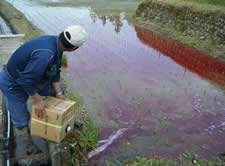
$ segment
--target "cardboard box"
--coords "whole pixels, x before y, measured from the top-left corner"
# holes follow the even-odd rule
[[[45,100],[48,104],[48,108],[46,108],[46,118],[42,119],[38,118],[35,113],[35,107],[33,104],[32,109],[31,130],[31,135],[35,136],[39,136],[46,139],[59,143],[63,140],[66,134],[65,130],[69,124],[72,129],[74,127],[75,113],[75,102],[73,101],[66,101],[59,99],[55,97],[50,97],[50,96],[45,99]]]

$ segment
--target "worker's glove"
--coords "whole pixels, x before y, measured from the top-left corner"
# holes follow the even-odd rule
[[[45,108],[47,108],[47,106],[48,106],[46,102],[42,100],[38,101],[40,102],[35,103],[35,112],[36,116],[42,119],[45,118],[46,115]]]

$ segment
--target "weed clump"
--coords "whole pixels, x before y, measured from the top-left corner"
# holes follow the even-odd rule
[[[84,166],[88,165],[88,159],[87,157],[89,152],[96,148],[96,147],[100,133],[100,130],[94,125],[93,121],[89,118],[88,119],[88,115],[85,115],[85,117],[81,117],[83,112],[83,108],[82,108],[84,104],[82,100],[76,96],[74,96],[71,92],[67,92],[66,95],[69,99],[74,101],[76,102],[77,110],[78,111],[77,114],[79,121],[81,121],[83,123],[83,127],[81,128],[76,128],[73,130],[76,135],[77,135],[79,142],[80,143],[78,143],[73,135],[69,134],[66,136],[65,141],[65,142],[69,144],[70,149],[72,158],[72,160],[71,162],[73,166],[77,166],[81,165]]]
[[[78,144],[78,143],[73,136],[69,134],[66,138],[66,142],[69,144],[71,152],[72,160],[72,165],[75,166],[81,165],[83,166],[88,165],[88,157],[87,159],[88,154],[91,150],[95,149],[100,132],[99,131],[95,126],[91,120],[88,120],[84,122],[84,124],[83,128],[79,129],[74,129],[74,131],[76,134],[79,140],[79,143],[81,147],[81,151]]]

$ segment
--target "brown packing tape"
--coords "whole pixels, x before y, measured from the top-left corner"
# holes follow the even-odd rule
[[[48,117],[48,122],[56,125],[63,125],[64,121],[66,121],[71,117],[69,116],[74,116],[75,112],[75,105],[72,105],[69,109],[61,111],[60,111],[57,109],[49,108],[51,107],[44,109],[46,110],[46,114]],[[35,111],[35,106],[32,106],[32,117],[36,119],[39,119],[41,121],[45,121],[45,119],[41,119],[36,116]]]
[[[65,100],[59,99],[55,97],[48,96],[46,99],[44,99],[48,104],[50,107],[50,108],[57,109],[61,112],[61,110],[66,110],[70,108],[68,107],[72,107],[71,106],[76,104],[76,102],[74,101],[69,100]]]
[[[71,120],[75,118],[73,115],[66,123],[63,123],[65,124],[61,126],[59,125],[54,125],[50,123],[41,121],[41,120],[36,119],[32,118],[32,122],[33,121],[46,125],[45,126],[47,125],[48,126],[50,126],[61,129],[62,128],[66,126]]]
[[[57,142],[60,142],[65,136],[65,130],[68,124],[72,127],[74,126],[75,112],[75,102],[68,101],[64,101],[56,98],[54,97],[48,97],[44,100],[47,102],[49,106],[46,110],[46,117],[45,119],[41,119],[36,116],[35,111],[35,107],[33,104],[32,109],[31,130],[31,134],[34,135]]]
[[[70,108],[62,117],[62,121],[67,121],[70,117],[75,115],[75,111],[74,106]]]
[[[64,103],[73,104],[71,105],[76,104],[76,102],[71,100],[64,100],[56,98],[56,97],[49,96],[45,99],[48,100],[54,100],[63,101]]]
[[[56,111],[52,111],[51,109],[46,109],[46,115],[48,118],[48,122],[51,123],[59,125],[62,125],[63,123],[62,118],[62,114]],[[35,113],[35,108],[33,105],[32,110],[32,118],[34,118],[44,122],[47,120],[45,119],[41,119],[38,117],[37,116]]]
[[[59,101],[55,102],[56,101],[52,102],[48,101],[47,102],[50,106],[50,108],[56,109],[60,110],[58,111],[69,109],[67,108],[71,107],[72,104],[61,102],[63,101]]]
[[[62,138],[60,136],[61,130],[57,128],[51,126],[47,126],[47,134],[45,134],[45,125],[42,124],[34,121],[32,121],[31,126],[31,135],[39,136],[40,137],[50,140],[57,142],[60,142]]]
[[[34,119],[32,119],[31,124],[31,135],[33,135],[41,137],[58,143],[63,139],[64,139],[65,135],[66,135],[65,131],[68,124],[73,128],[73,124],[74,124],[75,117],[72,118],[68,120],[66,124],[62,126],[58,126],[50,124],[45,124],[44,122]],[[46,125],[47,127],[47,134],[45,134],[45,130],[44,132]]]

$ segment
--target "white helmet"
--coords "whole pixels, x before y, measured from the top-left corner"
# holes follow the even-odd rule
[[[66,40],[68,42],[72,45],[75,46],[80,47],[87,39],[87,34],[85,30],[79,25],[73,25],[68,27],[64,30],[64,32],[63,33]]]

